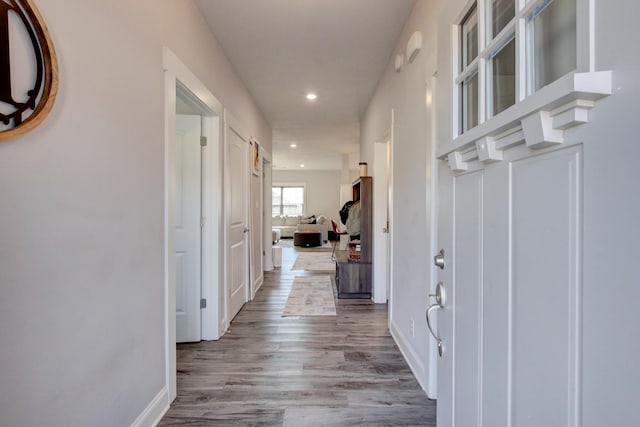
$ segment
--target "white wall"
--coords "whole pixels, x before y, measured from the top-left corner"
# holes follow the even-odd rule
[[[60,91],[52,112],[42,125],[25,136],[0,144],[0,322],[2,329],[0,359],[0,425],[62,425],[123,426],[131,424],[164,386],[163,192],[164,97],[162,48],[167,45],[270,152],[272,132],[191,1],[149,0],[126,2],[107,0],[41,0],[37,3],[51,33],[59,59]]]
[[[424,389],[427,385],[429,340],[424,317],[429,290],[429,274],[432,256],[429,246],[431,231],[428,226],[430,221],[430,199],[431,171],[427,164],[427,158],[431,156],[425,82],[435,70],[435,31],[437,27],[437,2],[418,0],[399,38],[389,63],[361,122],[361,158],[372,166],[374,149],[373,144],[381,138],[389,128],[392,108],[395,114],[393,161],[393,185],[391,238],[394,252],[392,269],[391,322],[392,333]],[[394,72],[393,65],[396,53],[405,53],[407,40],[416,31],[422,31],[423,46],[421,51],[412,63],[405,63],[400,73]],[[415,324],[415,336],[411,336],[410,325],[412,318]]]
[[[311,170],[307,171],[285,170],[273,170],[273,183],[277,184],[288,183],[306,183],[306,206],[305,210],[307,215],[324,215],[328,218],[333,219],[339,222],[340,198],[340,191],[341,171],[335,170],[325,171]]]

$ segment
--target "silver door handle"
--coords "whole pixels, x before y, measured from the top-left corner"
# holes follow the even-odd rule
[[[435,256],[434,257],[434,265],[440,268],[440,269],[444,269],[446,265],[444,248],[443,250],[442,248],[439,253]]]
[[[436,303],[429,306],[426,312],[426,320],[429,331],[436,341],[437,343],[439,356],[443,356],[444,351],[442,339],[434,332],[430,320],[430,315],[433,310],[440,307],[439,304]]]
[[[438,349],[439,356],[442,357],[444,353],[444,345],[442,340],[439,336],[434,330],[431,324],[430,317],[432,311],[437,308],[444,308],[446,301],[446,295],[443,283],[439,282],[436,288],[436,294],[429,294],[436,297],[436,303],[429,306],[426,312],[426,321],[429,331],[436,341]]]

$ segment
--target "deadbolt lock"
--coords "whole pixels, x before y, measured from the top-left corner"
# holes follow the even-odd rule
[[[440,268],[440,269],[444,269],[446,265],[444,248],[443,250],[442,248],[439,253],[435,256],[434,257],[434,265]]]

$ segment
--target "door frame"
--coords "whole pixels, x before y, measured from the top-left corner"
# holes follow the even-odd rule
[[[383,135],[374,142],[374,161],[373,168],[374,178],[373,182],[374,188],[374,207],[379,208],[374,211],[374,242],[381,237],[386,239],[385,251],[379,251],[380,245],[374,243],[374,256],[373,265],[374,269],[373,294],[373,299],[374,303],[387,303],[390,295],[391,265],[391,189],[392,161],[391,157],[392,149],[392,133],[390,128],[385,131]],[[382,207],[376,204],[377,196],[382,191],[386,192],[387,202],[384,211],[378,210]],[[378,279],[381,273],[385,276],[382,284]],[[379,154],[382,150],[381,146],[384,146],[385,153],[383,157]],[[386,183],[385,189],[380,189],[380,183]],[[387,232],[382,232],[380,228],[385,228]],[[381,216],[385,219],[381,221]]]
[[[426,212],[430,212],[431,221],[429,225],[431,232],[430,251],[426,261],[429,268],[430,283],[429,288],[429,297],[427,306],[435,301],[430,297],[435,294],[438,281],[438,270],[431,258],[438,253],[439,219],[438,215],[439,209],[439,161],[436,155],[437,148],[438,122],[435,109],[437,102],[437,87],[438,71],[436,69],[431,75],[426,75],[426,94],[428,114],[430,123],[430,145],[431,149],[426,160],[431,169],[431,185],[429,190],[432,195],[425,198],[427,203]],[[433,337],[429,336],[428,365],[428,373],[427,394],[432,399],[437,399],[438,393],[438,369],[439,355]],[[434,327],[437,331],[437,314],[434,323]]]
[[[176,93],[179,87],[184,93],[192,95],[192,101],[201,108],[203,120],[202,135],[207,137],[209,150],[205,150],[202,161],[203,167],[202,208],[204,217],[209,226],[204,228],[202,235],[202,298],[207,298],[208,303],[206,308],[202,309],[202,339],[209,340],[216,339],[220,337],[219,313],[219,301],[220,275],[223,265],[213,265],[223,251],[219,244],[220,228],[222,165],[220,161],[221,121],[223,114],[223,106],[208,89],[169,48],[163,47],[165,125],[164,146],[164,249],[163,253],[164,287],[164,337],[165,381],[168,392],[168,402],[172,403],[177,393],[175,308],[176,302],[175,263],[174,259],[175,247],[175,169]]]
[[[250,200],[249,212],[250,214],[250,255],[249,259],[250,269],[250,300],[253,300],[258,290],[262,285],[264,281],[264,256],[265,252],[264,237],[264,158],[264,150],[262,146],[256,138],[252,138],[253,142],[258,143],[259,155],[259,172],[257,178],[257,182],[254,186],[256,176],[252,173],[249,174]],[[254,208],[253,204],[258,201],[258,214],[254,217]],[[251,162],[254,162],[253,153],[251,153]],[[250,150],[255,149],[250,146]]]
[[[272,184],[272,156],[263,149],[263,199],[262,203],[263,223],[263,248],[264,252],[263,257],[263,276],[265,271],[272,271],[274,267],[273,262],[273,257],[272,218],[272,194],[271,190]],[[266,209],[268,205],[270,209]]]

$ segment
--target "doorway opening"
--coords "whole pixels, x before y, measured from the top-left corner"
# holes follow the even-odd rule
[[[163,52],[165,79],[164,220],[165,351],[166,387],[169,404],[175,399],[177,391],[176,378],[176,343],[178,338],[182,341],[214,340],[221,336],[221,315],[224,311],[224,296],[223,281],[224,263],[220,261],[224,252],[220,243],[222,234],[222,123],[223,109],[221,104],[206,87],[169,49],[165,48]],[[184,227],[188,228],[187,236],[181,235]],[[177,336],[177,326],[185,329],[180,331],[181,337]],[[186,278],[188,282],[184,287],[181,281]],[[185,257],[188,251],[191,257]],[[187,213],[190,219],[184,218]]]

